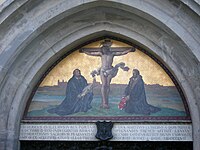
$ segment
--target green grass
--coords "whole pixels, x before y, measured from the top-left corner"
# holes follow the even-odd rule
[[[100,108],[101,102],[101,98],[95,97],[91,104],[93,108],[86,112],[80,112],[70,115],[66,115],[69,116],[145,116],[141,114],[129,114],[127,113],[123,110],[119,110],[118,108],[118,104],[120,100],[120,98],[111,98],[109,99],[110,103],[110,109],[104,109]],[[183,111],[179,111],[175,109],[163,107],[160,106],[159,108],[161,108],[161,112],[160,110],[159,112],[150,114],[149,116],[186,116],[186,113]],[[35,110],[28,112],[28,115],[26,116],[33,116],[37,117],[42,116],[59,116],[56,114],[51,114],[46,111],[49,109],[54,107],[56,106],[51,105],[47,105],[46,107],[40,110]]]

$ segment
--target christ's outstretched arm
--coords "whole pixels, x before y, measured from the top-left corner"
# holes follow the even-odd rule
[[[94,49],[94,51],[91,51],[91,49],[88,50],[88,48],[83,48],[79,50],[79,52],[84,53],[88,55],[95,56],[101,56],[102,54],[100,50],[101,49],[96,48],[98,49]]]
[[[123,51],[113,52],[114,57],[115,56],[119,56],[124,55],[130,52],[134,52],[135,50],[135,48],[133,47],[131,48]]]

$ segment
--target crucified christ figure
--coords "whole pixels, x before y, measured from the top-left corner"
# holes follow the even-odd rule
[[[102,45],[101,48],[83,48],[79,51],[88,55],[101,57],[101,62],[102,64],[100,68],[96,73],[98,76],[100,73],[100,77],[102,82],[101,93],[102,97],[102,101],[101,108],[109,109],[108,100],[110,89],[110,85],[112,78],[116,76],[118,71],[118,69],[119,67],[125,71],[128,71],[129,69],[128,67],[124,67],[125,65],[126,64],[122,63],[117,64],[114,68],[112,65],[114,56],[119,56],[127,54],[129,52],[134,52],[136,48],[132,47],[119,47],[111,48],[112,42],[109,40],[105,40],[100,44]]]

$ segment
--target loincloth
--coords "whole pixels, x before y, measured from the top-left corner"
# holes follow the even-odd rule
[[[107,76],[112,75],[110,76],[115,77],[117,75],[118,69],[118,68],[113,67],[111,68],[106,69],[108,68],[100,68],[100,70],[103,74],[103,75],[107,77]]]

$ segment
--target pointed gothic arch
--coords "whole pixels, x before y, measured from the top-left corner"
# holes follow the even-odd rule
[[[194,148],[199,149],[199,104],[198,100],[199,96],[199,77],[199,59],[200,57],[198,49],[199,48],[198,35],[199,31],[194,30],[196,25],[198,25],[198,15],[189,8],[184,3],[177,1],[166,1],[163,6],[159,3],[142,1],[134,3],[125,1],[117,2],[106,1],[103,3],[96,1],[83,3],[74,1],[71,4],[63,2],[45,2],[23,1],[21,2],[14,2],[3,9],[1,19],[2,23],[1,34],[5,35],[1,40],[2,48],[0,64],[1,64],[1,91],[0,95],[2,104],[1,109],[2,115],[1,126],[3,141],[2,147],[6,149],[14,149],[18,143],[20,122],[29,96],[37,82],[44,72],[44,70],[50,66],[67,51],[72,49],[81,44],[98,37],[108,35],[118,37],[125,40],[136,43],[150,52],[160,57],[173,73],[182,88],[188,102],[189,107],[193,123]],[[183,12],[187,12],[187,19],[182,19]],[[103,13],[103,17],[98,15],[99,12]],[[186,27],[192,24],[189,29]],[[15,22],[11,21],[15,18]],[[34,24],[30,24],[34,21]]]

